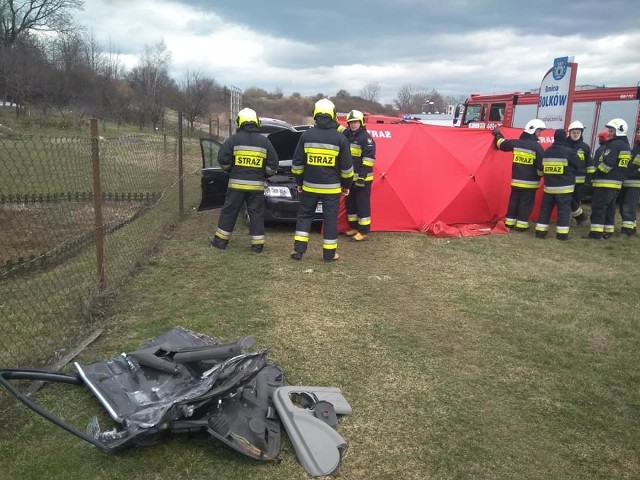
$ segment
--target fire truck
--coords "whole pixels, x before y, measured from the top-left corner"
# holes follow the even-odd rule
[[[583,138],[593,149],[597,139],[597,132],[604,129],[605,123],[614,118],[623,118],[629,126],[629,141],[633,144],[635,130],[640,124],[640,84],[633,87],[607,87],[577,86],[574,92],[571,117],[569,121],[579,120],[585,127]],[[524,93],[514,92],[501,94],[472,94],[463,104],[459,104],[455,113],[454,124],[462,128],[494,129],[502,125],[510,127],[523,128],[527,122],[537,116],[539,94],[535,92]]]

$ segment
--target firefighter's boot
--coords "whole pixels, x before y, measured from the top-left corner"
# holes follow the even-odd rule
[[[254,253],[258,253],[256,254],[262,253],[264,245],[251,245],[251,251]]]
[[[228,242],[220,238],[215,236],[210,236],[212,237],[209,237],[208,241],[211,246],[222,250],[226,249]]]
[[[598,240],[602,240],[603,238],[603,234],[604,233],[591,231],[589,234],[584,237],[585,239]]]
[[[636,234],[636,229],[634,228],[622,228],[618,236],[623,238],[627,238],[631,236]]]
[[[294,251],[290,254],[291,259],[298,260],[298,261],[302,259],[303,255],[303,253]]]
[[[535,237],[541,239],[547,238],[546,237],[548,233],[547,231],[542,231],[536,230],[535,233]]]
[[[367,239],[367,235],[360,232],[357,232],[353,237],[352,235],[351,241],[358,242],[364,241]]]
[[[564,233],[560,233],[556,234],[556,239],[562,241],[566,241],[569,239],[568,234]]]
[[[580,214],[574,217],[574,218],[576,221],[577,225],[582,225],[587,219],[586,213],[582,212]]]
[[[334,252],[333,257],[328,258],[324,257],[323,256],[323,260],[327,263],[333,262],[339,260],[340,257],[339,256],[337,252]]]

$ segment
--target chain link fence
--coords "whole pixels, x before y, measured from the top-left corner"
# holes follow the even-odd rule
[[[144,265],[166,230],[177,221],[185,209],[196,205],[200,195],[200,153],[198,140],[172,135],[129,135],[110,138],[98,137],[95,121],[85,137],[52,137],[17,135],[0,135],[0,330],[0,366],[40,367],[54,364],[100,326],[101,314],[109,299],[139,266]]]

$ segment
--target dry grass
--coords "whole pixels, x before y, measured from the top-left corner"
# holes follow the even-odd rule
[[[178,325],[211,335],[223,342],[252,333],[286,374],[291,384],[341,387],[355,414],[341,420],[337,429],[350,445],[339,474],[344,479],[607,479],[640,478],[640,393],[637,388],[638,306],[640,299],[634,265],[640,243],[637,238],[592,242],[578,238],[585,228],[573,229],[571,242],[540,241],[527,233],[459,239],[435,239],[420,234],[376,233],[365,243],[340,242],[341,260],[335,264],[322,263],[320,237],[313,234],[308,253],[300,263],[288,259],[293,240],[291,227],[270,227],[264,254],[251,255],[244,227],[238,227],[226,252],[209,249],[205,238],[214,230],[215,212],[192,214],[165,242],[152,267],[135,279],[101,341],[82,354],[82,362],[112,356]],[[258,464],[207,440],[169,439],[157,446],[105,456],[22,410],[12,411],[28,424],[9,435],[0,434],[0,451],[8,478],[36,478],[50,466],[53,478],[106,478],[216,478],[297,479],[306,477],[287,441],[279,465]],[[100,407],[85,391],[53,387],[42,392],[40,400],[64,412],[70,404],[78,405],[70,417],[81,425]]]

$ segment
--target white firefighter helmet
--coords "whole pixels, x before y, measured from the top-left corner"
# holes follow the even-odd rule
[[[528,122],[523,130],[527,133],[533,134],[539,129],[545,129],[546,127],[543,121],[539,119],[533,119]]]
[[[585,128],[583,124],[579,121],[572,121],[568,127],[568,129],[569,131],[574,130],[580,130],[584,131]]]
[[[628,132],[628,126],[626,121],[622,119],[618,118],[614,118],[607,123],[605,127],[615,129],[615,136],[626,136]]]

